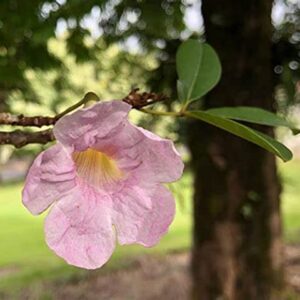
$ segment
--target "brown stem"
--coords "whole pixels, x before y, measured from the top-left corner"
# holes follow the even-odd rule
[[[27,126],[31,126],[38,127],[54,125],[60,118],[79,107],[83,105],[89,101],[94,100],[99,101],[99,100],[98,96],[94,93],[92,92],[88,92],[81,100],[65,110],[54,117],[44,116],[39,116],[27,117],[21,114],[22,115],[14,115],[7,113],[0,113],[0,125],[16,125],[25,127]]]
[[[21,114],[19,115],[13,115],[9,113],[0,113],[0,124],[3,125],[16,125],[25,127],[28,126],[33,126],[38,127],[47,126],[55,124],[56,120],[54,117],[44,116],[36,116],[28,117]]]
[[[148,106],[158,102],[166,101],[169,98],[163,94],[158,94],[150,92],[149,94],[148,92],[138,93],[139,89],[135,89],[128,93],[130,94],[121,100],[129,104],[135,109],[140,109],[146,106]]]
[[[54,125],[61,117],[90,101],[94,100],[99,101],[98,96],[92,92],[88,92],[81,100],[61,113],[53,117],[45,116],[34,116],[30,117],[22,115],[15,115],[8,113],[0,113],[0,125],[13,125],[25,127],[29,126],[38,127]],[[164,101],[168,99],[165,95],[145,92],[139,93],[139,89],[135,89],[130,92],[128,96],[125,97],[121,100],[131,105],[135,109],[140,109],[143,107],[151,105],[155,103]]]
[[[60,118],[79,107],[90,101],[99,101],[98,96],[92,92],[88,92],[80,101],[54,117],[44,116],[39,116],[27,117],[23,115],[14,115],[7,113],[0,113],[0,125],[13,125],[26,127],[31,126],[38,127],[54,125]],[[18,130],[10,132],[0,132],[0,145],[8,144],[13,145],[17,148],[19,148],[32,143],[46,144],[46,143],[54,140],[55,138],[51,129],[42,131],[32,132]],[[164,101],[168,98],[163,94],[147,93],[148,92],[138,93],[139,89],[134,89],[126,97],[121,100],[131,105],[135,109],[142,109],[140,108],[159,102]]]
[[[15,146],[16,148],[20,148],[28,144],[32,144],[34,143],[41,144],[45,144],[51,141],[55,140],[55,138],[51,129],[41,131],[33,132],[27,132],[19,130],[17,130],[10,132],[6,132],[0,131],[0,145],[4,145],[7,144]]]

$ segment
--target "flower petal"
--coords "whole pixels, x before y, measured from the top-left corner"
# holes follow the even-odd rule
[[[125,171],[129,170],[132,176],[136,176],[140,180],[159,183],[177,181],[182,175],[184,165],[180,156],[176,150],[172,141],[160,137],[140,127],[135,126],[127,121],[124,121],[108,136],[102,139],[97,139],[94,146],[97,149],[106,153],[118,161],[119,167]]]
[[[122,101],[113,100],[113,101],[100,102],[91,107],[81,109],[69,115],[65,116],[58,121],[54,127],[54,134],[57,140],[66,146],[71,146],[77,151],[82,151],[94,144],[95,138],[100,138],[105,136],[122,122],[127,116],[131,106]]]
[[[32,214],[39,214],[45,210],[55,201],[60,199],[64,194],[72,189],[75,185],[75,174],[74,163],[69,155],[61,144],[57,144],[40,153],[34,161],[27,175],[22,195],[23,203]]]
[[[149,178],[149,176],[153,177],[156,182],[172,182],[177,180],[181,177],[183,172],[184,166],[182,159],[180,155],[177,151],[172,140],[164,139],[156,135],[151,132],[140,127],[136,127],[144,136],[144,142],[140,145],[140,153],[145,157],[141,165],[139,174],[143,174],[144,171],[146,176]]]
[[[46,219],[45,226],[46,241],[49,247],[70,264],[83,268],[90,269],[100,268],[110,257],[115,247],[115,236],[111,222],[110,205],[110,198],[103,196],[101,200],[99,197],[92,189],[86,188],[82,191],[82,187],[78,187],[53,207]]]
[[[148,194],[144,191],[136,189],[138,188],[129,189],[126,191],[122,191],[118,196],[113,199],[113,208],[115,212],[113,221],[116,227],[118,240],[120,244],[127,244],[138,243],[148,247],[155,245],[166,232],[174,217],[175,211],[175,202],[169,190],[161,185],[157,185],[148,190]]]

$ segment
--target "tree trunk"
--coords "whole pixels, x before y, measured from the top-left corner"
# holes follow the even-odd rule
[[[189,144],[192,156],[195,177],[194,214],[194,239],[192,263],[192,270],[194,282],[193,291],[193,299],[266,300],[272,299],[272,292],[281,286],[282,278],[282,249],[279,194],[280,196],[280,185],[276,171],[276,164],[274,156],[254,145],[199,122],[190,123]],[[222,82],[205,98],[206,107],[244,105],[261,107],[271,110],[273,102],[273,91],[271,57],[271,36],[272,32],[271,17],[272,0],[203,0],[202,10],[203,14],[207,41],[216,49],[220,56],[223,68]],[[272,129],[264,127],[259,129],[272,135]]]

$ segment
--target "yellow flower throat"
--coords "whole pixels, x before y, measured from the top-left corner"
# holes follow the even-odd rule
[[[102,187],[107,184],[111,184],[121,179],[124,175],[117,165],[115,161],[105,154],[99,151],[89,148],[87,150],[79,152],[73,152],[72,156],[76,166],[77,174],[89,184],[95,187]]]

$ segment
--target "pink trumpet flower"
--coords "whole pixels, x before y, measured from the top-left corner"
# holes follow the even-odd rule
[[[132,125],[127,119],[131,106],[121,101],[99,102],[92,107],[81,109],[60,119],[53,128],[57,143],[38,155],[28,172],[23,193],[23,203],[33,215],[40,214],[52,205],[45,222],[45,233],[47,245],[70,264],[87,269],[99,268],[108,261],[115,247],[116,238],[121,245],[136,243],[149,247],[154,246],[167,231],[175,212],[175,202],[169,190],[162,184],[178,180],[182,175],[183,163],[172,142],[161,138],[142,128]]]

